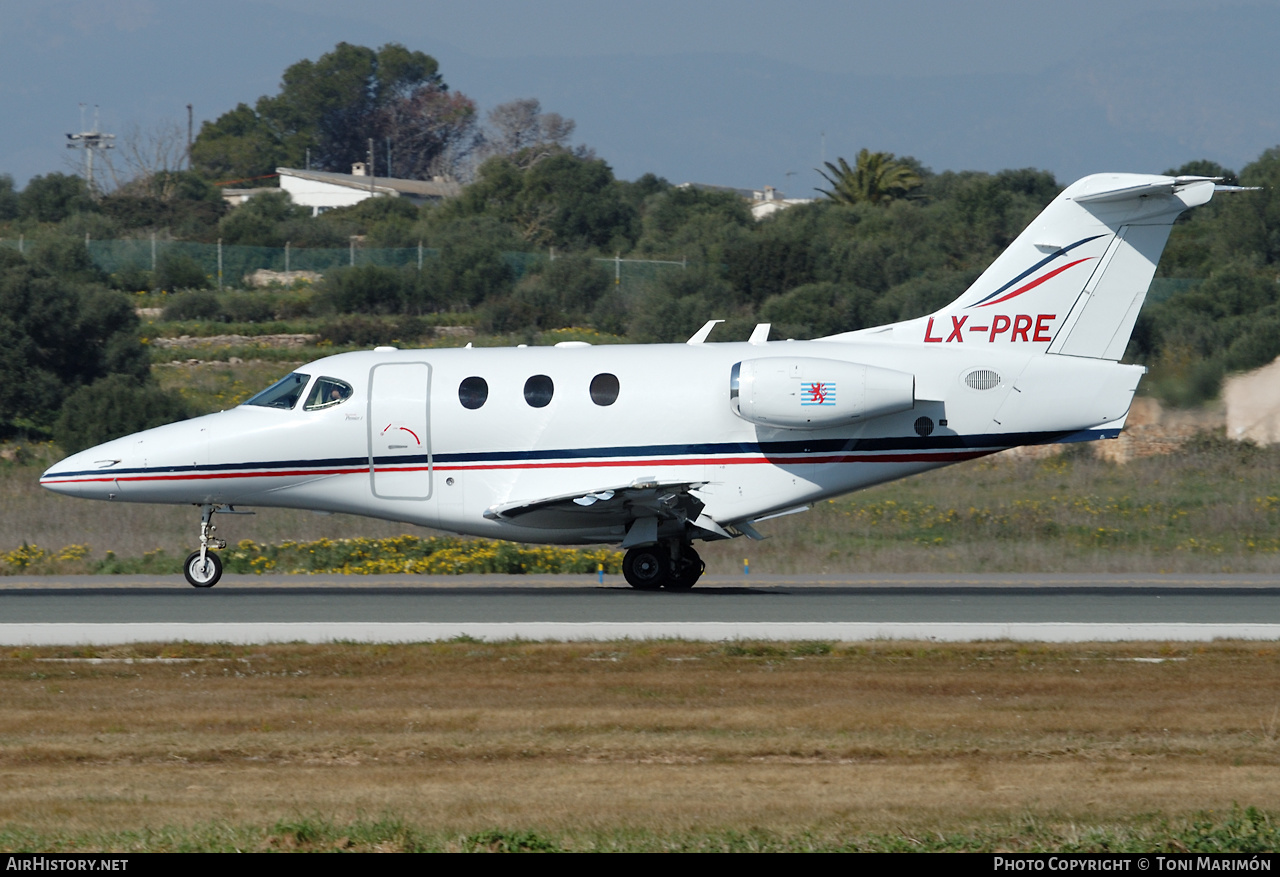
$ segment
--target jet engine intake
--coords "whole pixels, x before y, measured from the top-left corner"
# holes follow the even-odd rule
[[[777,357],[741,361],[732,366],[730,380],[730,408],[736,415],[750,422],[766,426],[800,429],[833,427],[912,409],[915,401],[915,375],[864,364],[816,358]]]

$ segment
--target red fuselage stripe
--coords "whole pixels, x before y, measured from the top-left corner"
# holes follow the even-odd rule
[[[908,454],[831,454],[819,456],[725,457],[683,458],[660,460],[592,460],[538,463],[497,463],[491,464],[395,467],[378,467],[377,471],[386,473],[428,471],[475,471],[610,468],[644,465],[661,466],[722,465],[790,465],[813,464],[940,462],[958,462],[990,454],[991,450]],[[254,472],[181,473],[158,475],[133,475],[121,477],[99,477],[43,480],[42,484],[106,483],[114,481],[123,483],[200,481],[253,478],[310,477],[369,473],[368,466],[359,468],[282,470]]]

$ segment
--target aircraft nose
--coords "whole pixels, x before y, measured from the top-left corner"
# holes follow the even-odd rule
[[[120,489],[117,479],[117,473],[128,466],[123,453],[124,449],[117,440],[73,455],[51,466],[40,478],[40,485],[56,493],[85,498],[112,499],[119,495]]]
[[[212,416],[165,425],[110,441],[72,455],[48,469],[41,478],[42,486],[62,494],[97,499],[126,499],[134,501],[170,501],[167,497],[154,495],[155,485],[181,483],[181,476],[206,463],[213,424]]]

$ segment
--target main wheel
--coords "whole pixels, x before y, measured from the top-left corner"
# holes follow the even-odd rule
[[[705,570],[705,564],[695,550],[690,547],[684,549],[673,573],[664,585],[666,590],[688,590],[694,586]]]
[[[624,577],[633,588],[641,590],[659,590],[669,577],[669,563],[666,551],[659,545],[630,548],[624,557],[622,566]]]
[[[211,588],[219,581],[223,568],[221,560],[216,553],[206,552],[205,557],[202,564],[200,552],[196,551],[189,555],[184,565],[184,573],[186,580],[195,588]]]

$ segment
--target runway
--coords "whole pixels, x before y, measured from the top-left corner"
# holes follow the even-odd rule
[[[430,641],[466,636],[478,639],[597,640],[661,638],[700,640],[765,639],[905,639],[964,640],[1006,639],[1038,641],[1280,639],[1280,582],[1265,576],[1233,575],[1039,575],[707,577],[690,593],[634,592],[619,577],[569,576],[227,576],[212,590],[196,590],[171,577],[136,576],[0,578],[0,645],[102,644],[177,640],[251,643],[273,641]]]

